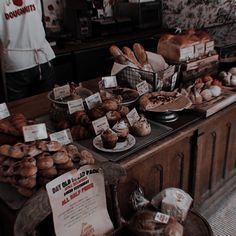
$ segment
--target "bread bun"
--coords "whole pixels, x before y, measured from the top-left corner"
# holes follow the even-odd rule
[[[53,167],[54,163],[53,159],[49,153],[45,152],[44,153],[40,155],[37,159],[37,165],[38,169],[48,169]]]

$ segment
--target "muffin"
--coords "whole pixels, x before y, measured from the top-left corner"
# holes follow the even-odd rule
[[[104,101],[103,102],[102,107],[106,112],[110,111],[114,111],[118,109],[118,102],[114,99],[108,99]]]
[[[109,129],[106,130],[102,132],[101,137],[103,145],[104,148],[111,149],[115,147],[118,140],[118,137],[116,133],[109,128]]]
[[[117,122],[113,127],[112,129],[114,130],[118,137],[118,142],[122,142],[125,141],[129,133],[129,129],[124,120],[120,120],[122,121]]]
[[[110,111],[106,113],[106,115],[108,122],[111,127],[118,122],[121,118],[121,114],[117,111]]]
[[[142,136],[141,137],[149,135],[151,132],[151,126],[150,124],[144,116],[141,116],[140,119],[133,124],[132,129],[133,133],[138,136]]]

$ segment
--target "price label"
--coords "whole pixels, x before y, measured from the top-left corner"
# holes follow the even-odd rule
[[[137,90],[140,96],[148,92],[149,92],[149,88],[148,84],[146,80],[145,80],[140,83],[136,85]]]
[[[99,93],[98,92],[90,96],[85,99],[88,109],[90,110],[95,107],[99,106],[102,102],[101,98]]]
[[[28,142],[38,140],[44,139],[48,138],[47,129],[46,131],[46,126],[43,122],[42,124],[40,124],[25,126],[23,128],[23,133],[25,142]]]
[[[57,141],[61,143],[62,145],[66,145],[73,142],[73,141],[70,130],[68,129],[66,129],[64,130],[50,134],[50,136],[49,136],[51,141]]]
[[[204,55],[205,51],[205,44],[204,43],[200,43],[194,46],[195,48],[195,58],[199,57]]]
[[[82,111],[86,110],[84,108],[83,100],[80,98],[81,99],[71,100],[73,101],[68,101],[68,102],[67,105],[68,103],[69,114],[72,114],[77,111]]]
[[[155,221],[165,224],[167,224],[169,220],[170,216],[159,212],[157,212],[157,214],[155,216]]]
[[[102,77],[102,80],[105,88],[110,88],[117,87],[117,81],[116,76],[105,76],[107,77]]]
[[[57,87],[53,89],[54,97],[56,99],[58,99],[70,96],[70,88],[69,84],[59,87]]]
[[[214,51],[214,41],[208,41],[210,42],[206,42],[205,49],[205,53],[208,54],[210,52]]]
[[[174,66],[170,66],[165,70],[164,70],[161,78],[163,79],[170,78],[175,72],[175,66],[173,65]]]
[[[137,108],[133,108],[126,116],[128,120],[130,125],[133,126],[133,124],[139,120],[140,118],[140,117],[136,109]]]
[[[96,120],[92,121],[92,123],[94,130],[96,134],[97,135],[101,133],[105,130],[109,128],[109,124],[106,116],[105,116],[103,117],[102,117]]]
[[[192,46],[188,47],[182,48],[180,50],[180,60],[186,60],[194,58],[194,47]]]
[[[8,109],[6,103],[2,103],[1,105],[0,103],[0,120],[1,120],[5,118],[10,116],[9,110]]]

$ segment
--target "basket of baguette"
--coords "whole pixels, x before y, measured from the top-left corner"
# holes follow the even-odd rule
[[[124,87],[129,87],[137,90],[137,86],[144,81],[146,81],[150,92],[160,90],[172,91],[175,87],[178,78],[179,70],[178,66],[169,66],[161,55],[154,53],[146,51],[145,50],[142,45],[138,43],[134,43],[132,49],[126,46],[121,49],[115,45],[110,46],[110,52],[113,57],[115,62],[112,69],[111,74],[116,75],[119,86]]]

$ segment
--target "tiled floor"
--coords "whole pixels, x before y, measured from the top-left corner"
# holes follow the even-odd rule
[[[214,236],[236,236],[236,191],[234,191],[226,198],[223,200],[221,205],[214,214],[207,218],[208,221],[211,226],[214,233]]]

